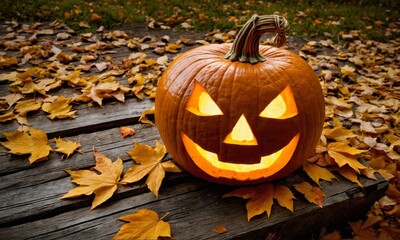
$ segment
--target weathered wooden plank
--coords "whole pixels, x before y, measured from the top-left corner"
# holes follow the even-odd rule
[[[39,217],[49,214],[49,208],[54,213],[61,209],[65,210],[80,207],[75,205],[83,204],[90,205],[90,200],[79,201],[72,204],[65,201],[59,201],[59,197],[66,193],[75,186],[70,183],[69,175],[64,170],[87,169],[95,165],[95,160],[93,154],[93,147],[107,156],[114,160],[120,157],[125,162],[124,167],[125,171],[134,163],[127,153],[133,146],[133,140],[143,144],[154,145],[155,140],[159,140],[158,130],[154,127],[145,127],[141,124],[137,124],[130,127],[136,129],[136,134],[132,137],[123,139],[118,128],[114,128],[93,133],[76,136],[70,140],[80,141],[82,145],[81,153],[75,153],[70,158],[62,160],[60,154],[54,152],[50,154],[50,160],[37,164],[30,165],[26,157],[16,160],[14,156],[4,155],[0,157],[0,163],[3,174],[0,178],[0,225],[5,225],[23,218],[25,222],[30,219]],[[129,189],[129,194],[134,194],[147,189],[141,182],[138,186],[135,185],[133,189]],[[185,176],[178,176],[178,178],[185,178]],[[121,195],[128,191],[121,191]],[[167,155],[166,159],[172,158]]]
[[[308,234],[307,229],[314,230],[322,226],[328,226],[340,221],[345,221],[367,210],[374,201],[384,194],[386,185],[384,180],[375,181],[362,178],[362,182],[365,187],[364,192],[358,186],[347,181],[343,181],[331,183],[323,182],[322,187],[326,194],[325,207],[321,209],[314,205],[306,203],[300,195],[296,197],[301,200],[295,201],[295,211],[293,215],[290,211],[274,205],[270,219],[264,215],[247,222],[244,201],[237,198],[228,198],[224,199],[220,197],[230,189],[225,186],[208,183],[190,177],[190,181],[173,184],[161,189],[159,199],[155,199],[151,193],[145,193],[120,199],[116,201],[111,201],[98,209],[89,212],[87,207],[81,208],[27,223],[0,229],[0,236],[6,236],[10,239],[44,239],[83,239],[87,238],[108,239],[115,234],[122,223],[116,223],[117,218],[131,213],[138,209],[146,208],[155,210],[161,214],[169,212],[170,216],[167,220],[171,223],[173,235],[177,239],[228,239],[242,237],[261,237],[270,232],[277,232],[283,236],[292,237],[298,234]],[[296,174],[283,180],[284,184],[290,186],[295,183],[303,180],[303,176]],[[222,224],[230,231],[221,235],[217,235],[211,230],[216,226]]]
[[[73,136],[81,133],[92,132],[97,130],[106,129],[117,126],[137,123],[138,119],[144,110],[148,109],[154,105],[154,102],[150,100],[146,100],[140,101],[134,98],[126,99],[125,103],[117,102],[103,105],[103,107],[93,107],[80,109],[78,113],[78,117],[74,119],[54,120],[48,119],[46,115],[38,113],[29,117],[29,122],[33,128],[38,128],[46,132],[49,138],[61,136],[62,137],[69,136]],[[15,120],[2,124],[2,131],[6,131],[11,132],[18,128],[18,124]],[[0,139],[4,136],[1,134]]]
[[[0,189],[5,190],[9,188],[23,188],[58,179],[67,175],[64,170],[70,169],[74,170],[88,168],[94,165],[95,161],[93,155],[93,148],[95,148],[109,157],[114,160],[118,157],[125,161],[131,161],[127,153],[133,146],[134,141],[153,146],[155,141],[160,139],[156,127],[146,127],[142,124],[138,124],[129,126],[137,130],[133,137],[123,139],[121,135],[118,127],[86,134],[82,134],[69,139],[80,142],[82,146],[80,152],[72,155],[67,159],[62,160],[62,155],[53,151],[49,156],[49,160],[31,165],[28,160],[28,156],[24,156],[17,158],[13,155],[5,154],[0,154]],[[57,148],[52,143],[53,149]]]

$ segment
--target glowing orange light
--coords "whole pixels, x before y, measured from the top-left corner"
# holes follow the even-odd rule
[[[298,112],[295,100],[293,96],[293,93],[289,85],[275,98],[269,104],[259,115],[260,117],[269,118],[280,119],[284,119],[292,117],[298,114]]]
[[[207,92],[203,86],[196,82],[195,81],[193,90],[190,97],[189,98],[186,107],[187,110],[197,115],[202,116],[208,116],[223,115],[222,111],[220,109]]]
[[[257,145],[257,141],[246,119],[243,113],[235,125],[232,131],[227,136],[224,140],[224,143],[232,144],[245,145]]]
[[[252,180],[270,176],[282,169],[290,160],[297,146],[300,136],[300,132],[284,147],[273,154],[262,157],[260,163],[252,164],[240,164],[225,162],[220,162],[217,154],[204,149],[192,140],[185,134],[181,133],[182,140],[187,151],[191,158],[199,168],[200,168],[208,174],[215,177],[234,178],[240,180]]]

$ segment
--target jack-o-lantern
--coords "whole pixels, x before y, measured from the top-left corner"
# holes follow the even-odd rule
[[[193,49],[177,57],[165,71],[158,83],[155,105],[155,120],[161,137],[169,152],[182,167],[194,175],[209,181],[225,184],[249,184],[272,180],[286,176],[301,166],[306,159],[313,153],[321,133],[324,120],[324,99],[317,76],[306,62],[294,53],[271,46],[259,46],[260,36],[266,32],[276,32],[275,45],[280,46],[285,43],[285,29],[289,26],[283,17],[273,16],[253,16],[240,31],[233,44],[210,44]]]

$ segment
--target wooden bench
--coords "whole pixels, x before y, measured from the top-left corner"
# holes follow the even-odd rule
[[[123,224],[118,218],[144,208],[153,210],[162,215],[168,212],[169,216],[165,220],[171,224],[172,234],[175,239],[264,239],[269,233],[274,233],[285,238],[307,236],[323,227],[337,225],[362,216],[376,200],[383,196],[387,187],[387,182],[381,178],[376,181],[360,177],[363,188],[338,177],[340,181],[335,180],[331,183],[323,181],[321,185],[326,195],[323,209],[309,203],[300,195],[296,195],[294,214],[274,203],[270,219],[264,214],[247,221],[245,205],[245,201],[238,198],[222,198],[222,196],[235,188],[204,182],[186,173],[168,174],[161,187],[158,199],[149,191],[143,181],[124,187],[120,187],[113,197],[96,209],[89,211],[93,196],[60,201],[60,197],[76,186],[70,182],[70,177],[64,170],[88,169],[94,165],[93,147],[114,160],[121,156],[126,171],[133,163],[127,152],[133,147],[133,141],[153,146],[156,140],[160,139],[155,126],[146,126],[137,122],[143,110],[153,107],[154,102],[147,99],[141,101],[132,96],[123,103],[113,101],[105,102],[103,107],[88,107],[84,103],[73,108],[78,110],[76,119],[58,120],[51,120],[41,111],[29,115],[29,121],[33,127],[45,130],[49,138],[60,137],[82,142],[81,153],[75,153],[70,158],[62,159],[60,154],[52,152],[47,161],[30,165],[26,156],[8,155],[3,147],[0,154],[0,239],[111,239]],[[278,182],[289,187],[306,179],[305,173],[300,170]],[[135,135],[124,139],[118,130],[121,125],[127,125],[137,130]],[[0,125],[2,131],[14,131],[18,125],[15,120]],[[222,234],[213,233],[213,228],[219,225],[224,225],[228,231]],[[7,92],[7,85],[2,84],[0,92],[3,97]],[[129,52],[120,51],[114,58],[126,56]],[[142,27],[139,34],[148,34]],[[2,134],[0,141],[5,140]],[[161,35],[165,33],[156,32]]]

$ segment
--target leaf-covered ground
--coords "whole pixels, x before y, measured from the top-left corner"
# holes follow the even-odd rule
[[[107,29],[134,23],[155,22],[169,28],[190,29],[197,31],[207,32],[217,29],[227,31],[243,24],[254,14],[262,15],[267,14],[280,14],[289,20],[291,24],[290,35],[313,36],[340,41],[352,30],[358,30],[365,38],[379,40],[396,39],[399,35],[399,31],[395,28],[399,23],[399,1],[389,1],[383,0],[369,1],[349,0],[345,1],[305,0],[285,0],[275,1],[241,0],[232,1],[222,0],[217,1],[203,0],[192,1],[170,0],[156,0],[150,1],[128,0],[124,1],[106,0],[95,0],[91,1],[77,0],[49,1],[45,0],[3,0],[0,10],[0,21],[15,19],[20,22],[51,21],[58,19],[78,31],[92,30],[104,25]]]
[[[78,34],[63,23],[56,21],[49,23],[22,23],[10,21],[1,25],[0,48],[0,122],[5,127],[18,121],[18,129],[3,133],[2,145],[12,154],[31,154],[29,160],[32,164],[46,159],[50,147],[45,133],[28,125],[31,117],[41,111],[52,121],[57,118],[60,125],[65,118],[79,118],[79,106],[85,104],[95,108],[117,101],[124,102],[126,98],[154,98],[157,80],[173,58],[187,49],[203,44],[231,42],[237,31],[213,31],[195,38],[184,37],[187,32],[178,32],[179,40],[172,40],[168,34],[159,34],[163,25],[153,21],[148,21],[148,27],[154,29],[149,36],[137,36],[135,32],[99,28],[96,33],[88,32]],[[400,40],[381,42],[363,39],[358,30],[344,34],[344,42],[340,45],[330,40],[301,40],[291,37],[286,47],[307,60],[319,77],[326,101],[326,122],[315,156],[309,159],[303,168],[311,180],[295,186],[310,202],[323,206],[323,194],[318,186],[320,181],[331,181],[335,178],[332,173],[339,174],[359,185],[358,176],[363,175],[373,179],[379,173],[390,182],[386,196],[376,203],[364,218],[349,224],[355,237],[364,238],[398,239],[400,223],[400,112]],[[238,190],[230,195],[250,199],[247,204],[249,220],[255,215],[270,211],[274,198],[283,206],[291,210],[292,195],[282,187],[268,184],[247,190]],[[153,160],[135,159],[142,164],[131,170],[132,178],[144,177],[148,174],[148,187],[157,195],[161,182],[150,175],[162,175],[164,171],[175,171],[175,167],[159,160],[163,152]],[[124,179],[120,180],[121,169],[115,166],[116,178],[112,172],[104,172],[101,163],[91,170],[83,170],[88,176],[94,173],[103,185],[102,173],[108,176],[112,183],[106,186],[111,189],[105,195],[102,187],[99,196],[110,195]],[[79,148],[79,144],[55,139],[58,149],[67,157]],[[80,195],[96,194],[96,188],[88,189],[93,183],[78,185]],[[97,152],[96,160],[103,159],[102,164],[109,165],[118,164]],[[147,151],[149,147],[139,145],[132,152],[136,157]],[[153,113],[151,109],[143,114],[141,123],[152,124],[146,115]],[[275,193],[266,199],[260,192],[269,191]],[[122,128],[121,134],[134,134],[130,129]],[[107,199],[96,199],[94,207]],[[326,237],[340,235],[340,231],[335,231]],[[75,179],[77,172],[68,171]],[[253,211],[262,204],[262,211]],[[153,217],[152,221],[159,223],[158,217]],[[21,142],[30,148],[21,148]],[[129,170],[125,175],[125,181],[129,176]],[[269,43],[264,38],[262,44]],[[126,54],[121,58],[121,52]]]

